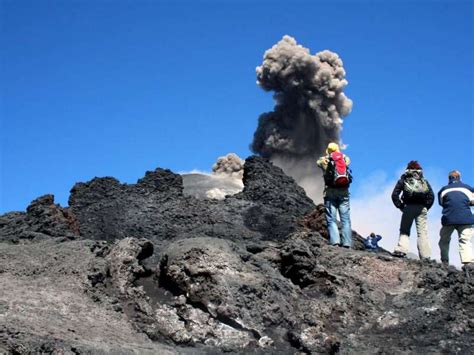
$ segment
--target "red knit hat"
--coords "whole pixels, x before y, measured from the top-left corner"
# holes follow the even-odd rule
[[[419,165],[418,161],[413,160],[409,162],[407,166],[407,169],[414,170],[422,170],[422,168],[420,164]]]

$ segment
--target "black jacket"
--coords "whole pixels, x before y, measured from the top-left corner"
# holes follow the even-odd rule
[[[413,174],[414,172],[418,174],[422,177],[422,170],[407,170],[401,177],[398,181],[392,193],[392,201],[396,207],[402,209],[405,205],[410,204],[420,204],[424,206],[428,209],[430,209],[434,202],[434,194],[429,182],[425,179],[427,183],[429,190],[423,198],[418,197],[414,197],[404,196],[403,191],[404,184],[404,180],[409,176]]]

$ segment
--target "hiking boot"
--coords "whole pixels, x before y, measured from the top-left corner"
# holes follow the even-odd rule
[[[462,267],[463,270],[469,272],[474,272],[474,262],[470,262],[468,263],[464,263]]]
[[[331,246],[338,247],[342,246],[341,245],[340,243],[334,243],[336,244],[331,244]]]
[[[441,262],[443,266],[449,266],[449,261],[444,261],[446,260],[442,261]]]
[[[343,248],[348,249],[350,249],[352,247],[348,245],[343,245]]]
[[[400,251],[394,251],[392,254],[393,256],[401,258],[406,258],[406,253],[404,253]]]

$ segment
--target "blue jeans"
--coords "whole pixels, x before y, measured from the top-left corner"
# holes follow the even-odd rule
[[[350,218],[350,209],[349,196],[326,196],[324,200],[326,219],[330,238],[328,243],[332,245],[337,244],[341,244],[341,239],[337,224],[337,211],[339,211],[340,218],[342,226],[342,246],[352,247],[352,234]]]

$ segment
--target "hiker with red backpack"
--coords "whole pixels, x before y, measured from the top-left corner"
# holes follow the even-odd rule
[[[349,167],[350,161],[349,157],[341,153],[338,144],[330,142],[326,150],[326,155],[318,159],[317,165],[322,169],[325,183],[324,198],[325,212],[329,234],[329,245],[342,246],[346,248],[351,248],[352,244],[352,234],[350,217],[349,186],[352,181],[352,176]],[[337,216],[338,210],[342,226],[342,235],[340,235],[337,224]]]
[[[428,238],[427,223],[427,213],[434,203],[434,194],[430,185],[423,175],[423,171],[420,165],[417,161],[409,161],[405,172],[398,181],[392,193],[392,200],[395,206],[402,211],[402,215],[400,227],[400,233],[398,245],[395,248],[393,255],[399,257],[406,257],[409,247],[409,241],[410,231],[414,220],[415,221],[417,234],[417,244],[419,256],[421,260],[429,260],[431,256],[431,246]]]

